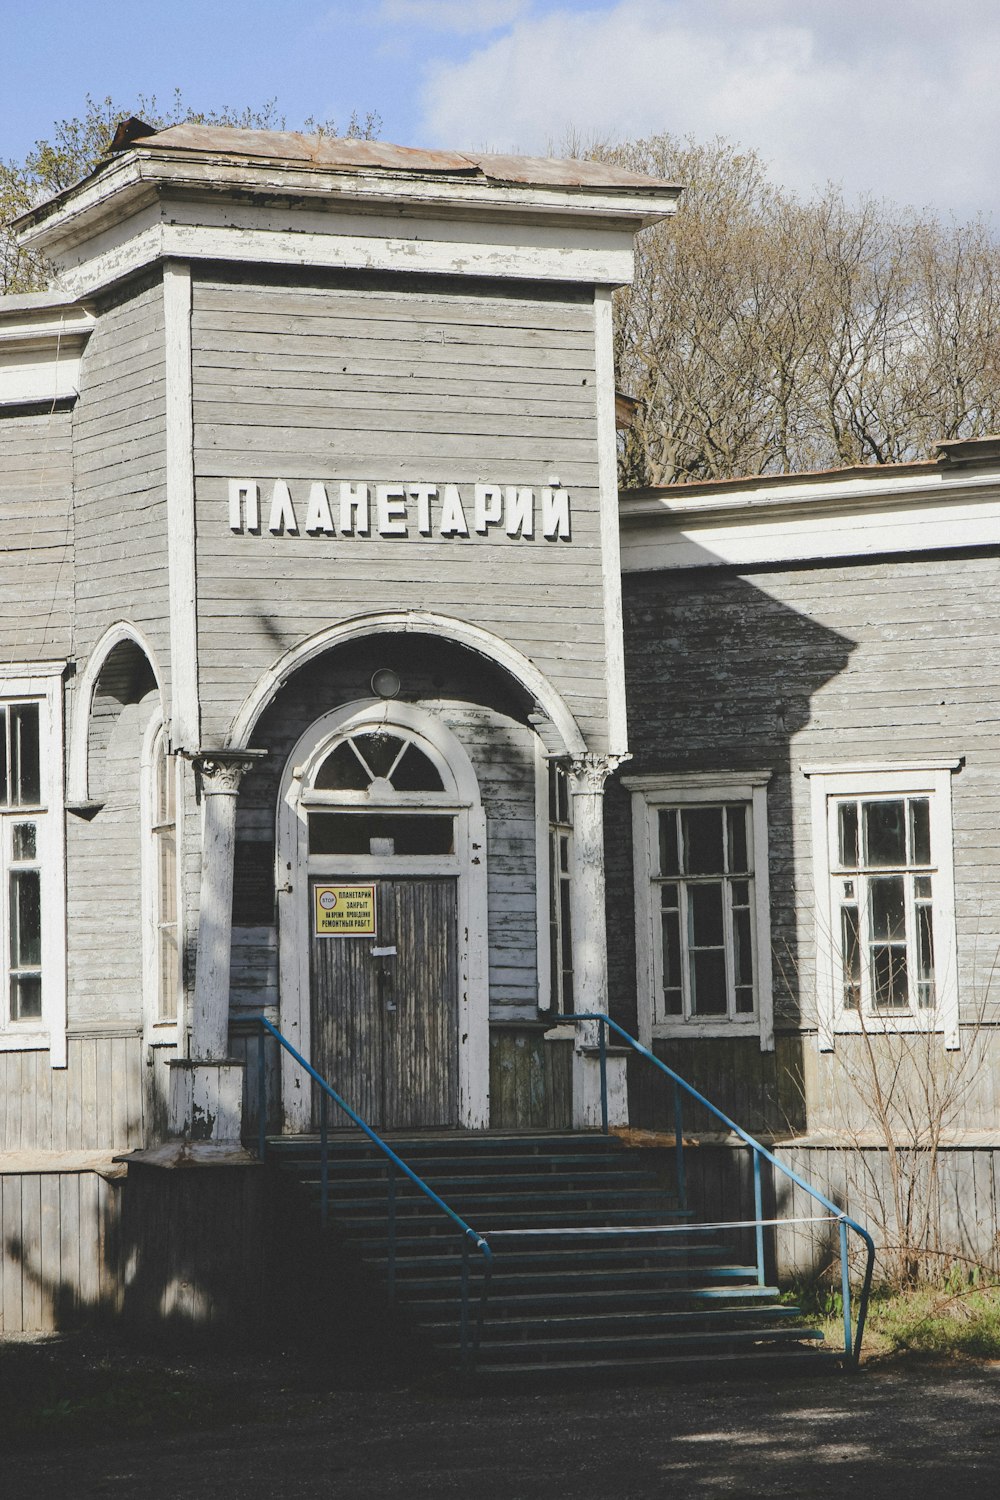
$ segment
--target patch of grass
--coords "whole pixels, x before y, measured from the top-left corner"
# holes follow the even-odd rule
[[[924,1283],[908,1289],[884,1285],[872,1289],[862,1347],[863,1360],[917,1357],[940,1359],[1000,1359],[1000,1281],[980,1274],[956,1271],[935,1284]],[[796,1302],[807,1316],[821,1326],[831,1347],[843,1343],[842,1301],[839,1291],[823,1285],[809,1284],[790,1289],[788,1300]],[[857,1299],[852,1302],[852,1319],[857,1318]]]

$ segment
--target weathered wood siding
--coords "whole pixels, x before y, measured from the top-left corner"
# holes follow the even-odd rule
[[[283,651],[323,628],[358,614],[381,610],[430,609],[473,622],[505,638],[534,660],[565,695],[597,750],[604,744],[605,654],[596,443],[593,303],[572,290],[458,285],[445,281],[304,276],[284,271],[270,283],[258,272],[241,281],[195,272],[193,322],[199,638],[206,736],[221,738],[248,691]],[[377,537],[233,535],[228,522],[227,478],[286,479],[303,507],[309,482],[335,479],[543,485],[555,473],[572,495],[573,536],[570,542],[506,538]]]
[[[1000,1152],[988,1145],[970,1145],[942,1149],[931,1169],[929,1160],[916,1164],[911,1177],[920,1205],[930,1199],[932,1227],[926,1264],[931,1272],[947,1270],[950,1256],[973,1261],[992,1270],[1000,1269]],[[894,1211],[889,1157],[885,1149],[872,1148],[844,1151],[826,1146],[793,1144],[775,1149],[779,1160],[860,1221],[872,1234],[883,1265],[892,1258],[891,1248],[900,1242]],[[838,1252],[838,1236],[834,1226],[813,1223],[780,1230],[776,1244],[779,1275],[808,1275],[834,1262]],[[823,1211],[802,1190],[775,1173],[776,1200],[780,1217],[806,1217]],[[857,1236],[851,1235],[852,1252],[857,1249]]]
[[[545,1041],[545,1023],[532,1026],[504,1023],[490,1028],[490,1128],[495,1130],[516,1129],[569,1129],[572,1125],[572,1042]]]
[[[80,375],[80,396],[72,419],[75,498],[76,599],[75,650],[83,661],[107,627],[123,618],[140,627],[148,636],[165,674],[169,677],[168,581],[165,494],[165,383],[163,290],[160,282],[133,284],[104,304],[84,355]]]
[[[0,661],[7,664],[67,658],[72,654],[73,546],[71,412],[55,409],[42,415],[0,416],[0,599],[6,602],[0,612]]]
[[[741,572],[727,567],[626,575],[624,582],[626,649],[632,774],[674,770],[771,770],[768,810],[776,1024],[779,1033],[815,1032],[813,886],[809,783],[802,764],[855,759],[890,765],[906,759],[965,757],[965,766],[952,780],[960,994],[966,1046],[983,1020],[991,1026],[1000,1016],[1000,995],[995,976],[1000,934],[1000,665],[993,615],[1000,568],[994,557],[936,555]],[[613,1001],[617,1013],[634,1022],[636,1007],[628,796],[616,786],[608,796],[609,932]],[[708,1095],[766,1113],[768,1081],[739,1040],[705,1043],[722,1083]],[[1000,1113],[981,1091],[975,1118],[1000,1128]],[[746,1088],[763,1090],[761,1110],[750,1106]]]
[[[6,1173],[0,1155],[0,1334],[49,1332],[98,1318],[118,1315],[123,1302],[119,1238],[121,1214],[121,1180],[109,1180],[95,1171]]]
[[[142,1146],[147,1081],[141,1036],[136,1032],[94,1029],[90,1034],[69,1034],[67,1068],[52,1069],[47,1051],[0,1051],[0,1151],[39,1150],[130,1150]]]
[[[154,690],[135,703],[121,702],[114,696],[95,698],[91,750],[91,795],[104,804],[93,819],[67,818],[67,847],[68,1011],[71,1024],[127,1020],[140,1027],[143,1013],[143,961],[140,790],[140,758],[144,733],[160,699]]]

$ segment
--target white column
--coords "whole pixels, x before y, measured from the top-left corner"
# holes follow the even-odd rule
[[[191,1016],[189,1057],[171,1064],[170,1131],[187,1139],[220,1142],[239,1141],[241,1121],[243,1064],[229,1057],[228,1036],[236,803],[242,776],[267,752],[218,750],[203,752],[193,757],[203,803],[203,828],[200,897],[194,995]]]
[[[604,828],[604,784],[625,756],[602,756],[590,753],[572,758],[567,767],[572,809],[571,875],[570,886],[573,964],[573,1002],[577,1014],[608,1011],[608,977],[605,893]],[[598,1026],[593,1023],[576,1027],[573,1086],[573,1116],[576,1127],[595,1127],[601,1124],[600,1068],[597,1054]],[[627,1098],[625,1088],[625,1058],[617,1051],[608,1058],[609,1119],[612,1124],[627,1123]],[[607,1034],[609,1048],[613,1045],[611,1033]]]

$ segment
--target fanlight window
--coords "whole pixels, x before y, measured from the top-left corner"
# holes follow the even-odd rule
[[[425,752],[410,739],[388,731],[371,731],[351,736],[341,741],[320,766],[313,783],[316,791],[365,791],[382,795],[396,793],[444,793],[445,789],[440,773]]]
[[[309,812],[309,855],[340,856],[370,855],[379,857],[451,855],[454,851],[454,814],[431,811],[452,801],[437,766],[412,737],[401,731],[373,730],[355,733],[338,742],[318,768],[311,789],[323,806]],[[337,793],[344,797],[343,811],[326,810],[339,800]],[[392,811],[369,811],[373,804]]]

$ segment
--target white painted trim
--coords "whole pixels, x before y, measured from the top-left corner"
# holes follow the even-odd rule
[[[90,295],[161,260],[221,260],[243,264],[266,264],[499,279],[600,284],[614,287],[632,282],[634,268],[632,229],[609,231],[589,226],[567,230],[564,237],[550,229],[542,243],[518,243],[516,235],[503,233],[503,226],[490,226],[491,234],[477,239],[467,232],[451,236],[442,220],[393,220],[394,234],[370,220],[367,232],[345,232],[335,221],[313,231],[258,226],[252,223],[210,226],[155,222],[139,228],[133,220],[122,221],[94,236],[82,250],[56,248],[60,285],[80,297]],[[402,224],[412,229],[412,237],[397,232]]]
[[[152,670],[163,703],[163,678],[156,656],[143,632],[128,622],[122,621],[111,626],[94,647],[83,671],[77,679],[69,746],[67,799],[71,802],[86,802],[89,798],[89,732],[94,693],[102,670],[112,649],[126,641],[136,645],[143,651]]]
[[[620,756],[628,755],[628,730],[625,679],[622,590],[617,472],[617,432],[615,414],[615,379],[613,353],[613,317],[611,288],[596,287],[594,302],[596,394],[596,429],[598,456],[608,718],[608,753]]]
[[[535,856],[537,1005],[540,1011],[549,1012],[553,1007],[549,945],[550,939],[550,873],[551,846],[549,818],[548,760],[543,744],[536,734],[534,741]]]
[[[175,825],[176,859],[175,872],[178,950],[179,954],[175,1020],[159,1021],[159,982],[157,933],[159,873],[152,834],[154,781],[158,749],[157,740],[165,731],[162,710],[153,715],[144,735],[140,763],[140,869],[143,1002],[143,1038],[146,1045],[178,1045],[183,1034],[184,995],[183,990],[184,919],[183,888],[183,823],[182,779],[179,760],[175,765]]]
[[[332,648],[371,635],[390,633],[419,633],[455,641],[504,668],[532,697],[552,723],[568,756],[587,752],[584,738],[564,699],[535,665],[507,642],[480,627],[459,619],[426,611],[400,611],[358,616],[323,630],[287,651],[264,673],[236,715],[226,742],[230,748],[246,747],[259,718],[278,691],[295,671]]]
[[[654,495],[623,497],[621,504],[623,572],[636,572],[722,565],[749,565],[976,547],[1000,543],[1000,473],[995,469],[976,472],[943,466],[937,472],[895,475],[890,467],[883,475],[850,479],[825,477],[768,490],[756,485],[714,496],[683,495],[683,486]]]
[[[38,833],[38,860],[41,870],[42,918],[42,1015],[40,1024],[24,1026],[14,1022],[8,1029],[0,1028],[0,1050],[49,1050],[51,1068],[64,1068],[67,1063],[67,947],[66,916],[66,854],[64,796],[64,716],[63,683],[64,662],[32,663],[19,677],[6,668],[0,674],[0,699],[40,701],[41,782],[45,805],[38,817],[26,809],[23,820],[36,822]],[[6,923],[1,921],[4,955],[8,954]],[[13,816],[5,812],[4,820],[17,821],[16,809]]]
[[[337,868],[347,874],[440,872],[457,876],[459,999],[458,1015],[459,1123],[469,1129],[484,1129],[489,1124],[489,1030],[488,905],[486,820],[480,799],[478,778],[468,753],[441,719],[414,705],[370,698],[342,705],[316,720],[299,739],[286,762],[280,784],[277,812],[276,861],[279,939],[279,1028],[305,1057],[311,1056],[309,874],[320,862],[308,856],[308,793],[303,790],[338,738],[372,728],[402,728],[415,736],[442,772],[446,792],[434,805],[452,807],[456,815],[456,856],[383,862],[378,859],[336,859]],[[284,1050],[282,1056],[282,1096],[286,1127],[293,1131],[308,1130],[311,1123],[311,1093],[307,1078]]]
[[[771,771],[721,772],[659,773],[623,778],[624,785],[632,792],[632,821],[638,1016],[640,1040],[648,1047],[654,1037],[732,1037],[748,1030],[759,1034],[761,1052],[774,1050],[774,1019],[767,804],[767,787],[771,779]],[[654,1020],[656,1000],[660,984],[660,953],[652,888],[654,857],[654,817],[660,807],[698,804],[719,801],[742,802],[750,807],[753,864],[754,922],[754,989],[757,1013],[748,1017]]]
[[[803,764],[799,769],[806,777],[827,776],[843,780],[853,777],[863,777],[863,784],[858,786],[859,792],[883,789],[890,790],[900,783],[900,778],[915,777],[917,786],[937,772],[956,772],[964,765],[962,757],[894,761],[889,768],[884,761],[847,761],[840,763]]]
[[[175,750],[197,751],[200,741],[193,435],[191,318],[192,299],[190,266],[168,261],[163,270],[166,393],[165,418],[166,503],[170,629],[170,741]]]
[[[819,1050],[833,1051],[838,1033],[890,1034],[901,1031],[941,1031],[947,1051],[960,1048],[960,1031],[952,817],[952,777],[963,761],[951,759],[925,762],[912,761],[866,769],[859,763],[810,769],[810,804],[815,914],[816,993]],[[839,942],[833,923],[831,860],[831,798],[927,793],[930,800],[931,853],[935,863],[933,894],[935,970],[939,1001],[927,1015],[861,1017],[843,1010],[838,999],[836,973]]]

